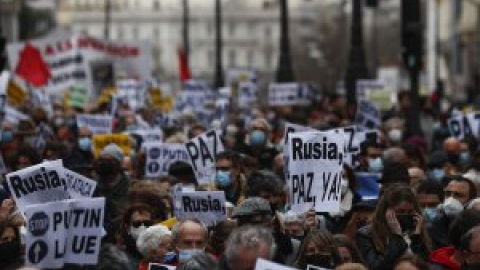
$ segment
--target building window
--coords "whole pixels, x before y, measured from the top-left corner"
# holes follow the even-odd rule
[[[133,26],[132,29],[132,34],[133,40],[138,40],[139,38],[139,31],[138,26]]]
[[[160,1],[159,0],[155,0],[153,3],[153,9],[155,10],[159,10],[160,8]]]
[[[247,58],[246,60],[248,67],[253,67],[254,53],[255,52],[251,49],[250,48],[247,52]]]
[[[157,25],[153,27],[153,37],[155,40],[159,40],[160,38],[160,30],[158,26]]]
[[[233,49],[232,48],[229,52],[228,56],[229,62],[229,66],[231,67],[235,67],[236,65],[236,51]]]
[[[236,26],[234,22],[230,22],[228,26],[229,26],[229,35],[233,37],[235,34]]]
[[[271,67],[272,63],[272,55],[271,51],[267,51],[265,54],[265,62],[264,64],[266,69],[269,69]]]
[[[124,31],[122,26],[118,26],[117,31],[117,39],[119,40],[123,40],[124,38]]]

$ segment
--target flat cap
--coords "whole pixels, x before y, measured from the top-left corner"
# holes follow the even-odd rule
[[[235,218],[254,215],[261,214],[271,214],[272,212],[270,205],[268,201],[262,198],[258,197],[252,197],[243,201],[237,206],[234,208],[233,212],[232,217]]]

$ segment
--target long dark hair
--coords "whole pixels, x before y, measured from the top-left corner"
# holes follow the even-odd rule
[[[372,218],[372,237],[376,250],[383,254],[386,252],[386,246],[388,239],[392,234],[388,226],[386,218],[386,213],[388,209],[397,205],[403,202],[408,202],[412,204],[417,213],[421,213],[421,209],[418,201],[414,193],[409,186],[402,184],[394,184],[389,187],[382,195]],[[422,228],[421,237],[424,244],[428,247],[430,246],[430,241],[426,233],[425,228]]]
[[[305,265],[306,261],[306,256],[308,245],[312,242],[318,246],[323,246],[331,253],[333,261],[335,265],[339,263],[340,259],[340,255],[339,254],[332,234],[328,231],[322,228],[314,228],[309,231],[302,243],[299,250],[295,264],[297,267],[300,266]]]

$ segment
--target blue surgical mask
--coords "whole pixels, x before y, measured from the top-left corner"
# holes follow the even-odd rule
[[[265,144],[267,138],[265,132],[260,130],[255,130],[250,133],[250,138],[249,136],[250,141],[250,145],[256,146],[260,146]]]
[[[138,129],[138,126],[135,124],[131,124],[127,126],[126,129],[128,131],[134,131]]]
[[[9,142],[13,141],[13,132],[11,131],[4,131],[2,132],[2,136],[1,138],[2,142]]]
[[[231,185],[231,178],[230,173],[231,172],[227,171],[218,170],[215,177],[215,183],[218,188],[225,188]]]
[[[432,222],[435,218],[437,214],[437,209],[434,207],[431,208],[429,207],[423,209],[423,216],[426,220],[428,222]]]
[[[433,168],[429,173],[429,177],[434,180],[439,181],[440,181],[445,177],[445,173],[443,169],[441,168]]]
[[[169,263],[173,261],[174,261],[174,260],[176,256],[177,255],[173,252],[169,252],[165,254],[162,261],[165,263]]]
[[[180,263],[188,260],[195,256],[195,255],[200,254],[205,251],[198,249],[188,249],[184,250],[179,250],[178,259]]]
[[[79,149],[83,151],[91,151],[92,145],[91,139],[87,137],[81,137],[83,138],[79,138],[78,143]]]
[[[464,151],[460,153],[459,159],[459,163],[462,165],[468,165],[470,161],[470,153],[468,151]]]
[[[370,172],[374,172],[377,173],[382,171],[383,167],[383,162],[381,158],[382,157],[377,157],[379,158],[374,158],[368,159],[368,169]]]

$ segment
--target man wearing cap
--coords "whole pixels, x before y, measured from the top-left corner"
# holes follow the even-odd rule
[[[107,231],[107,239],[111,236],[121,219],[123,213],[127,206],[128,198],[127,193],[130,182],[128,178],[123,172],[121,165],[124,157],[121,148],[113,143],[106,146],[101,152],[99,157],[94,163],[94,172],[95,178],[98,182],[96,192],[96,196],[101,197],[105,197],[106,201],[105,228]]]
[[[237,219],[238,225],[239,227],[249,225],[258,225],[273,229],[273,235],[277,247],[273,261],[288,265],[292,265],[297,255],[300,244],[298,240],[291,238],[280,231],[279,221],[275,219],[272,213],[272,210],[268,201],[259,197],[250,197],[239,204],[233,211],[232,218]]]

